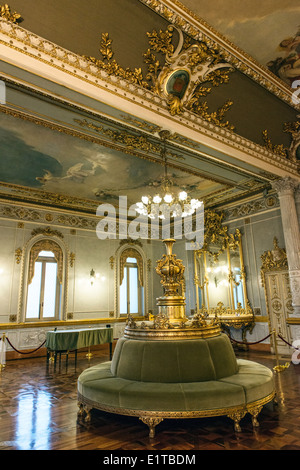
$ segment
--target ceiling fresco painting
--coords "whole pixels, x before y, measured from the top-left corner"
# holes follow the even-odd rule
[[[95,143],[87,142],[41,127],[25,121],[21,121],[9,116],[0,115],[0,169],[1,181],[53,193],[59,193],[81,198],[117,204],[119,195],[128,196],[128,204],[132,204],[141,197],[145,189],[150,193],[155,194],[160,186],[164,171],[162,164],[156,163],[101,146]],[[209,193],[222,187],[219,183],[209,181],[184,172],[170,168],[168,173],[172,180],[175,188],[183,188],[194,193],[195,197]]]
[[[279,49],[281,52],[277,58],[267,63],[270,70],[290,86],[294,88],[294,82],[300,79],[300,26],[298,30],[294,36],[285,37],[279,44]]]
[[[158,191],[164,174],[159,133],[166,128],[170,133],[167,145],[168,174],[176,188],[184,189],[208,205],[217,206],[270,189],[272,180],[284,171],[293,172],[299,168],[297,153],[292,160],[288,150],[298,130],[299,109],[291,105],[289,85],[300,76],[300,6],[296,0],[239,1],[235,0],[209,2],[205,0],[114,0],[114,11],[109,0],[91,0],[89,9],[82,10],[82,2],[68,0],[47,2],[43,0],[33,3],[14,0],[10,8],[22,15],[21,27],[2,24],[5,44],[14,53],[20,46],[25,59],[19,67],[8,55],[4,61],[0,78],[6,81],[7,102],[0,112],[0,197],[15,197],[42,200],[43,192],[53,202],[64,196],[63,203],[73,208],[72,200],[82,200],[94,210],[100,202],[110,202],[117,206],[119,195],[128,196],[128,204],[134,204],[146,192],[153,196]],[[37,68],[27,69],[24,62],[29,56]],[[187,23],[186,11],[193,12],[193,27]],[[248,60],[250,56],[263,67],[254,69]],[[229,42],[222,43],[210,38],[207,31],[215,38],[227,37]],[[103,100],[103,90],[109,90],[114,99]],[[287,123],[294,133],[284,131]],[[48,17],[42,14],[47,4]],[[48,66],[54,69],[48,76]],[[211,141],[218,138],[218,146]],[[23,42],[17,47],[14,41]]]
[[[299,38],[300,16],[300,6],[298,0],[268,0],[264,1],[256,0],[241,1],[237,0],[218,0],[211,2],[204,0],[181,0],[181,3],[194,12],[202,19],[208,23],[220,33],[226,37],[234,44],[250,55],[263,66],[267,67],[280,78],[288,84],[290,83],[290,77],[282,67],[296,69],[292,59],[299,54]]]

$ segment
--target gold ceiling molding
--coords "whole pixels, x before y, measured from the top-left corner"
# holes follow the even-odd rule
[[[121,115],[122,119],[124,119],[124,121],[132,124],[136,127],[140,129],[144,130],[151,133],[159,133],[162,129],[160,126],[136,119],[134,117],[127,115]]]
[[[274,191],[273,195],[272,193],[266,197],[265,196],[259,197],[256,195],[242,203],[233,203],[223,208],[225,215],[225,219],[228,221],[232,221],[232,219],[244,219],[263,211],[270,210],[279,209],[280,205],[278,196]]]
[[[251,56],[230,41],[213,28],[201,18],[177,0],[138,0],[143,4],[149,7],[154,11],[165,19],[170,23],[182,29],[183,31],[194,39],[205,42],[209,47],[213,47],[220,51],[227,62],[265,88],[283,101],[287,102],[291,106],[297,109],[300,109],[299,105],[293,102],[292,98],[293,90],[284,82],[259,63]]]
[[[125,131],[115,131],[98,124],[94,124],[94,123],[85,119],[73,119],[81,127],[90,129],[107,137],[113,142],[117,142],[123,144],[127,148],[132,149],[136,149],[140,150],[144,152],[151,152],[160,156],[161,152],[161,148],[160,144],[156,144],[150,141],[147,136],[141,135],[136,136],[129,132]],[[172,152],[167,152],[166,155],[173,158],[177,160],[185,160],[185,157],[176,154]]]
[[[16,12],[12,12],[10,6],[7,4],[3,4],[5,5],[0,5],[0,17],[1,17],[13,23],[19,23],[23,21],[23,19],[20,14]]]
[[[148,68],[148,74],[144,77],[141,68],[130,69],[121,67],[113,57],[112,41],[107,33],[102,33],[99,51],[103,59],[98,59],[94,57],[85,57],[100,69],[105,70],[108,75],[119,77],[153,92],[158,95],[166,101],[171,115],[180,115],[187,109],[196,114],[201,116],[201,118],[218,126],[232,130],[235,128],[228,121],[224,121],[226,112],[233,103],[230,99],[215,112],[209,112],[207,102],[201,99],[212,92],[212,87],[217,87],[229,81],[229,73],[234,71],[233,67],[227,63],[217,49],[209,46],[203,41],[191,44],[190,38],[186,39],[180,29],[171,25],[165,31],[159,30],[146,33],[149,39],[149,47],[143,56]],[[177,48],[172,45],[175,30],[177,31],[179,38]],[[164,64],[161,64],[155,53],[159,53],[164,56]]]
[[[67,213],[65,209],[62,209],[63,213],[53,207],[50,211],[34,204],[27,204],[23,198],[19,205],[17,205],[16,201],[9,202],[5,201],[0,203],[0,217],[6,219],[20,221],[18,228],[24,228],[24,222],[33,222],[41,224],[48,224],[50,220],[53,225],[60,226],[73,230],[75,229],[73,228],[95,232],[98,220],[96,216],[96,206],[94,212],[94,213],[84,217],[75,213]]]
[[[74,121],[82,127],[90,129],[107,137],[111,140],[122,144],[126,147],[134,149],[138,149],[147,152],[160,153],[160,145],[152,143],[146,136],[140,135],[136,136],[130,133],[125,131],[121,132],[112,130],[104,127],[98,124],[97,125],[85,119],[74,119]]]
[[[0,18],[0,44],[6,47],[38,61],[82,81],[99,89],[114,94],[130,103],[134,103],[146,109],[154,111],[161,116],[166,117],[166,107],[163,101],[151,91],[134,84],[127,82],[123,79],[112,80],[110,76],[91,62],[40,37],[23,29],[19,25],[8,22]],[[267,149],[233,132],[205,120],[186,109],[183,115],[173,116],[169,113],[168,119],[180,124],[189,130],[199,132],[208,138],[221,142],[235,151],[240,151],[260,161],[277,168],[295,174],[298,166],[293,162],[271,152]],[[4,106],[0,106],[0,111],[9,114],[34,122],[86,140],[95,141],[96,137],[90,135],[77,133],[73,130],[44,121]],[[113,148],[113,144],[98,139],[98,143]]]

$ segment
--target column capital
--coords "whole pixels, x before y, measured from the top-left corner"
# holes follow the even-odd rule
[[[278,194],[279,196],[287,194],[294,194],[295,190],[299,187],[300,183],[300,181],[290,177],[285,177],[275,180],[272,184],[272,185],[275,190]]]

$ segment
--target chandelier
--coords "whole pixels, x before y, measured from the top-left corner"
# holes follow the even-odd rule
[[[161,191],[153,196],[145,195],[141,197],[141,201],[136,203],[135,209],[139,214],[147,216],[151,219],[167,219],[171,217],[176,218],[182,218],[193,215],[197,209],[203,204],[203,202],[189,196],[185,190],[179,190],[176,194],[172,180],[168,177],[167,172],[166,143],[166,139],[169,134],[169,131],[161,131],[160,136],[163,142],[161,155],[164,163],[164,174],[161,185]]]

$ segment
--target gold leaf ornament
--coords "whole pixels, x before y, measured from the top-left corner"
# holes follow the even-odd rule
[[[24,20],[22,19],[20,14],[15,12],[12,12],[10,6],[7,4],[3,4],[5,5],[0,5],[0,17],[4,18],[9,21],[13,23],[19,23]]]

